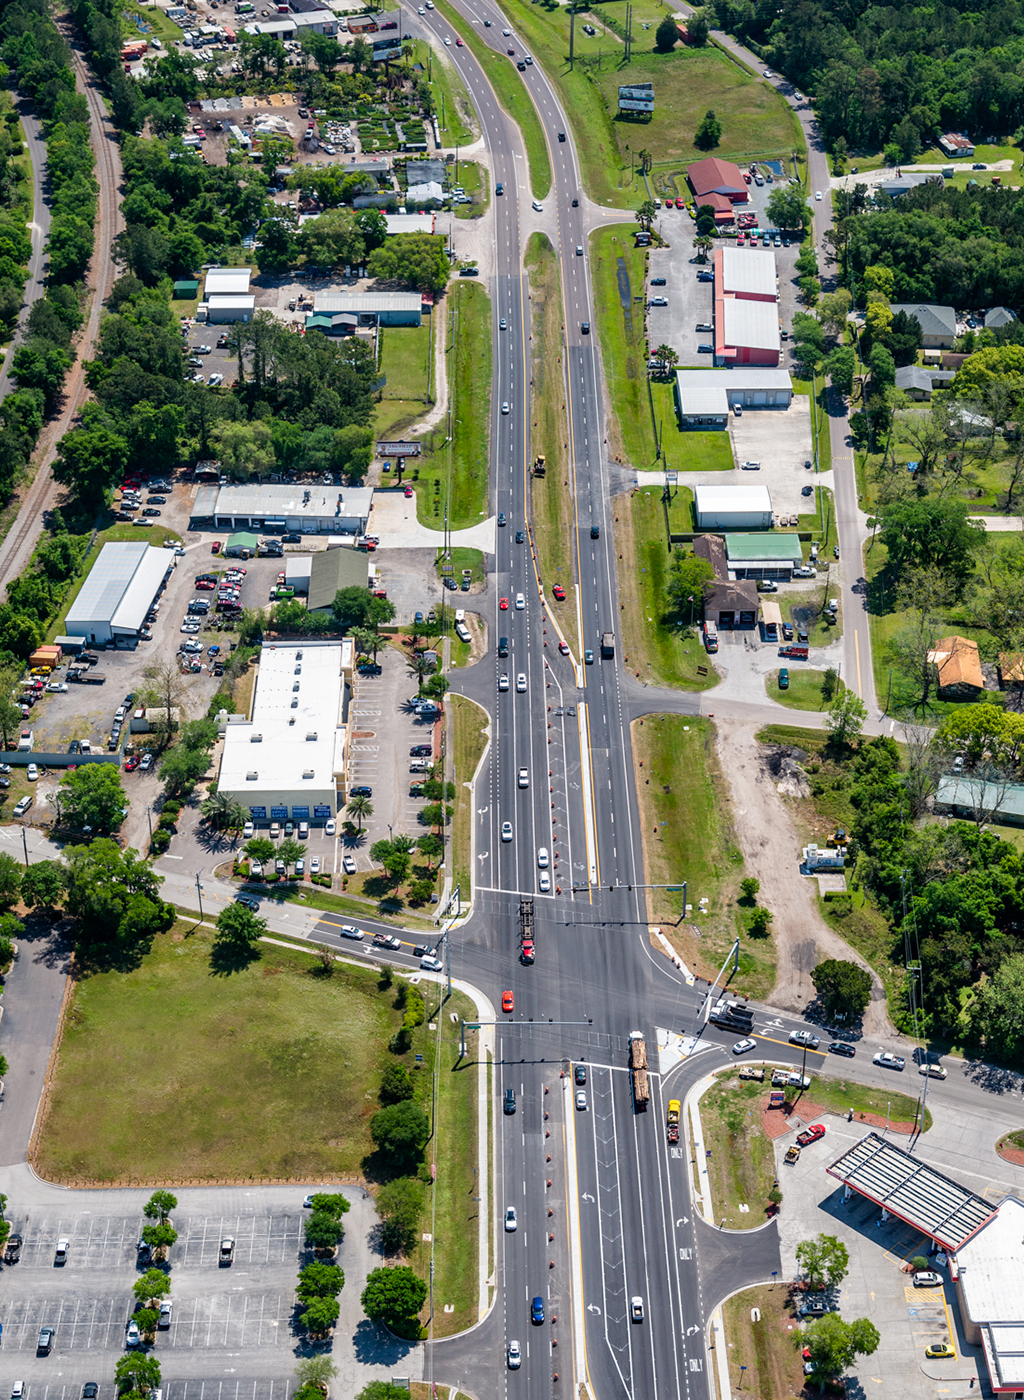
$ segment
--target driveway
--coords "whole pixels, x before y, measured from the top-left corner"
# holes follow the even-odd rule
[[[417,519],[415,497],[407,499],[401,490],[390,491],[375,491],[366,533],[380,536],[378,550],[422,548],[426,546],[439,551],[446,541],[443,533],[420,524]],[[496,520],[491,517],[472,527],[451,532],[449,539],[452,547],[467,547],[479,549],[486,554],[494,555]]]

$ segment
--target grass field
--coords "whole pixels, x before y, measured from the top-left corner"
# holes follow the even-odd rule
[[[489,172],[475,161],[459,161],[457,168],[457,183],[461,183],[466,195],[474,202],[470,205],[457,205],[456,210],[456,217],[463,220],[481,217],[486,211],[490,202],[490,179]]]
[[[764,1085],[756,1081],[742,1081],[734,1073],[721,1077],[700,1099],[700,1117],[706,1148],[709,1152],[707,1163],[715,1221],[731,1229],[751,1229],[764,1225],[769,1204],[768,1193],[772,1190],[775,1174],[773,1146],[761,1128],[760,1100],[764,1097]],[[742,1212],[738,1209],[741,1204],[750,1208]]]
[[[666,585],[670,570],[669,533],[690,529],[691,492],[680,489],[669,507],[662,501],[662,488],[646,488],[616,499],[616,546],[621,559],[631,561],[631,567],[620,572],[621,622],[624,654],[629,668],[643,680],[684,689],[707,689],[718,682],[713,666],[691,626],[691,613],[675,614],[667,597]]]
[[[653,418],[648,393],[646,365],[648,357],[644,333],[642,304],[632,300],[636,295],[643,297],[646,284],[647,250],[635,247],[632,225],[616,225],[591,233],[590,253],[598,333],[612,410],[608,425],[610,451],[642,470],[659,466]]]
[[[815,1073],[809,1059],[807,1068],[813,1082],[807,1093],[812,1102],[843,1116],[851,1109],[856,1113],[870,1113],[884,1117],[888,1114],[892,1123],[908,1124],[913,1122],[918,1109],[917,1098],[889,1088],[876,1089],[849,1081]],[[932,1126],[931,1111],[925,1110],[924,1132]],[[908,1060],[908,1070],[903,1073],[916,1073],[916,1066]]]
[[[546,141],[537,111],[517,70],[505,55],[495,52],[445,0],[436,0],[437,11],[464,40],[484,70],[507,114],[519,125],[526,151],[532,195],[541,200],[549,193],[552,181],[550,159]]]
[[[506,12],[554,84],[574,129],[586,190],[596,201],[613,205],[645,198],[645,186],[635,169],[635,154],[643,147],[653,154],[652,184],[660,193],[682,193],[685,164],[704,155],[693,146],[693,134],[706,109],[713,108],[723,123],[723,139],[714,154],[730,160],[787,156],[804,146],[799,130],[780,96],[769,85],[756,80],[714,46],[689,50],[680,45],[669,55],[654,52],[654,32],[660,19],[673,12],[667,2],[645,0],[634,9],[632,62],[626,67],[622,62],[625,3],[609,0],[586,16],[598,32],[588,37],[577,14],[574,35],[575,67],[568,69],[569,9],[546,0],[543,5],[510,0]],[[654,82],[657,100],[652,121],[640,122],[617,116],[618,86]]]
[[[456,580],[461,581],[463,569],[471,569],[472,583],[481,584],[485,582],[484,557],[482,551],[472,548],[459,546],[451,549],[451,560]]]
[[[465,785],[472,781],[487,743],[488,716],[473,702],[461,696],[451,695],[449,699],[452,707],[454,732],[454,764],[453,779],[456,784],[456,798],[452,832],[452,874],[454,883],[461,885],[463,901],[468,901],[472,886],[471,834],[474,817],[472,791]]]
[[[533,356],[532,360],[534,424],[531,436],[531,450],[546,457],[546,475],[531,479],[530,489],[532,533],[541,578],[547,583],[561,582],[566,589],[568,603],[575,593],[573,558],[573,500],[565,484],[566,460],[564,446],[566,439],[565,384],[563,369],[562,292],[557,259],[547,236],[536,232],[529,238],[524,263],[529,276],[532,314]]]
[[[456,281],[447,296],[449,321],[446,358],[452,409],[452,442],[443,445],[443,432],[432,431],[428,441],[439,444],[436,451],[430,449],[418,463],[417,500],[419,522],[443,531],[445,502],[449,504],[451,528],[457,529],[480,523],[487,510],[489,478],[489,428],[492,361],[491,302],[482,285]]]
[[[417,327],[391,327],[382,329],[380,368],[387,381],[377,407],[374,427],[378,437],[399,436],[428,409],[433,399],[432,389],[434,370],[431,342],[435,332],[435,325],[432,317]]]
[[[822,693],[822,683],[824,679],[824,672],[815,669],[801,670],[789,666],[789,688],[781,691],[778,684],[778,671],[771,673],[766,684],[766,691],[770,698],[787,707],[800,710],[821,712],[828,709],[833,702],[825,699]]]
[[[755,996],[766,994],[775,981],[774,949],[769,939],[750,939],[735,903],[744,868],[733,838],[728,793],[714,747],[714,725],[705,719],[657,714],[632,724],[632,732],[647,882],[654,885],[687,885],[686,897],[700,930],[699,938],[693,931],[694,925],[683,919],[683,891],[654,888],[648,892],[648,916],[672,940],[689,967],[696,965],[699,974],[713,976],[736,936],[740,937],[740,971],[731,988]],[[699,912],[700,899],[709,899],[708,913]]]

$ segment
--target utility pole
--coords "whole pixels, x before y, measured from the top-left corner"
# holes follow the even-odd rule
[[[199,907],[200,921],[203,921],[202,892],[203,887],[201,883],[201,878],[202,870],[196,873],[196,884]]]
[[[574,37],[575,15],[575,4],[570,4],[570,25],[569,48],[569,59],[570,71],[573,71],[574,61]]]
[[[30,862],[27,847],[26,829],[24,825],[22,826],[23,844],[25,860],[25,865],[28,869]]]

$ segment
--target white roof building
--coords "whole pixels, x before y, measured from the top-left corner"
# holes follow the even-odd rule
[[[775,302],[744,300],[725,298],[722,303],[724,324],[723,333],[725,347],[741,347],[754,352],[771,352],[778,356],[781,346],[778,306]]]
[[[192,509],[192,522],[208,522],[206,527],[227,530],[246,529],[304,533],[351,534],[364,532],[372,504],[373,488],[340,487],[335,485],[268,484],[255,481],[241,485],[203,485],[197,490]]]
[[[772,527],[773,518],[769,489],[761,483],[730,485],[698,485],[694,487],[694,503],[697,527],[701,529],[751,529]]]
[[[1014,1196],[1008,1196],[1000,1203],[997,1212],[957,1249],[955,1256],[958,1301],[967,1341],[983,1348],[992,1388],[995,1393],[1016,1393],[1024,1390],[1024,1203]]]
[[[247,267],[235,268],[223,268],[217,267],[207,270],[204,294],[206,298],[216,295],[243,296],[248,295],[252,268]]]
[[[255,822],[292,821],[322,822],[336,815],[338,808],[338,785],[344,774],[347,730],[345,722],[346,686],[351,677],[353,652],[351,640],[262,646],[250,720],[226,725],[218,788],[249,809]]]
[[[750,250],[727,246],[722,249],[723,289],[726,294],[738,297],[762,297],[774,301],[777,295],[777,278],[774,254],[770,251]]]
[[[432,201],[442,202],[444,198],[444,191],[440,183],[435,181],[431,181],[409,186],[406,192],[406,200],[408,204],[426,203]]]
[[[151,606],[174,566],[175,557],[172,552],[154,548],[143,542],[106,543],[67,614],[65,630],[69,635],[82,636],[91,644],[121,643],[134,646]]]

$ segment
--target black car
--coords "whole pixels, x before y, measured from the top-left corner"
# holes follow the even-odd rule
[[[351,797],[364,797],[368,798],[372,797],[372,787],[365,785],[362,785],[351,788],[349,795]]]
[[[499,527],[504,527],[507,523],[506,516],[504,512],[500,512],[498,516],[497,522]]]
[[[839,1041],[830,1043],[828,1047],[829,1053],[835,1054],[849,1058],[853,1058],[856,1053],[855,1047],[848,1043]]]
[[[498,649],[498,654],[499,658],[504,658],[509,656],[509,647],[508,638],[504,636],[499,638]]]
[[[377,663],[368,663],[361,665],[358,669],[360,675],[369,676],[378,676],[382,675],[382,666]]]
[[[282,543],[301,543],[301,536],[296,533],[290,533],[282,535]]]
[[[666,285],[666,278],[662,277],[656,277],[650,279],[650,285],[655,286],[662,286]]]
[[[96,1400],[98,1393],[98,1384],[94,1382],[88,1382],[84,1384],[82,1392],[82,1400]]]
[[[590,330],[590,324],[587,320],[581,323],[581,334],[589,334]]]
[[[0,776],[0,789],[9,789],[11,785],[11,780],[4,776]]]
[[[803,644],[809,644],[809,635],[807,631],[803,630],[798,630],[797,635],[797,642]]]
[[[496,195],[504,195],[504,190],[503,183],[499,181],[496,185],[495,190]]]
[[[792,641],[794,633],[792,625],[789,622],[784,623],[782,628],[784,641]]]
[[[421,744],[410,747],[410,756],[415,757],[431,757],[433,752],[433,748],[431,744]]]
[[[68,747],[67,752],[70,754],[81,754],[81,741],[76,740],[72,740]]]
[[[578,198],[574,198],[571,203],[574,208],[579,206],[579,202]]]
[[[586,1066],[580,1063],[577,1063],[574,1070],[574,1078],[577,1085],[582,1086],[586,1084],[587,1080],[587,1073]]]
[[[147,503],[149,505],[161,505],[166,503],[166,497],[159,495],[153,495],[148,498]]]
[[[592,525],[590,532],[590,536],[592,539],[596,539],[600,537],[600,530],[598,526]]]
[[[505,1090],[504,1103],[504,1113],[507,1115],[512,1115],[516,1113],[516,1099],[514,1091],[511,1087]]]
[[[157,508],[152,507],[148,507],[143,510],[143,517],[158,517],[161,515],[161,511]]]
[[[124,698],[122,703],[126,706],[132,705],[135,699],[135,693],[129,692]]]
[[[252,897],[243,895],[238,897],[236,902],[240,905],[250,910],[255,913],[259,912],[260,906],[259,901]]]
[[[39,1333],[37,1345],[37,1353],[49,1354],[52,1347],[54,1337],[55,1329],[48,1326],[43,1326]]]

